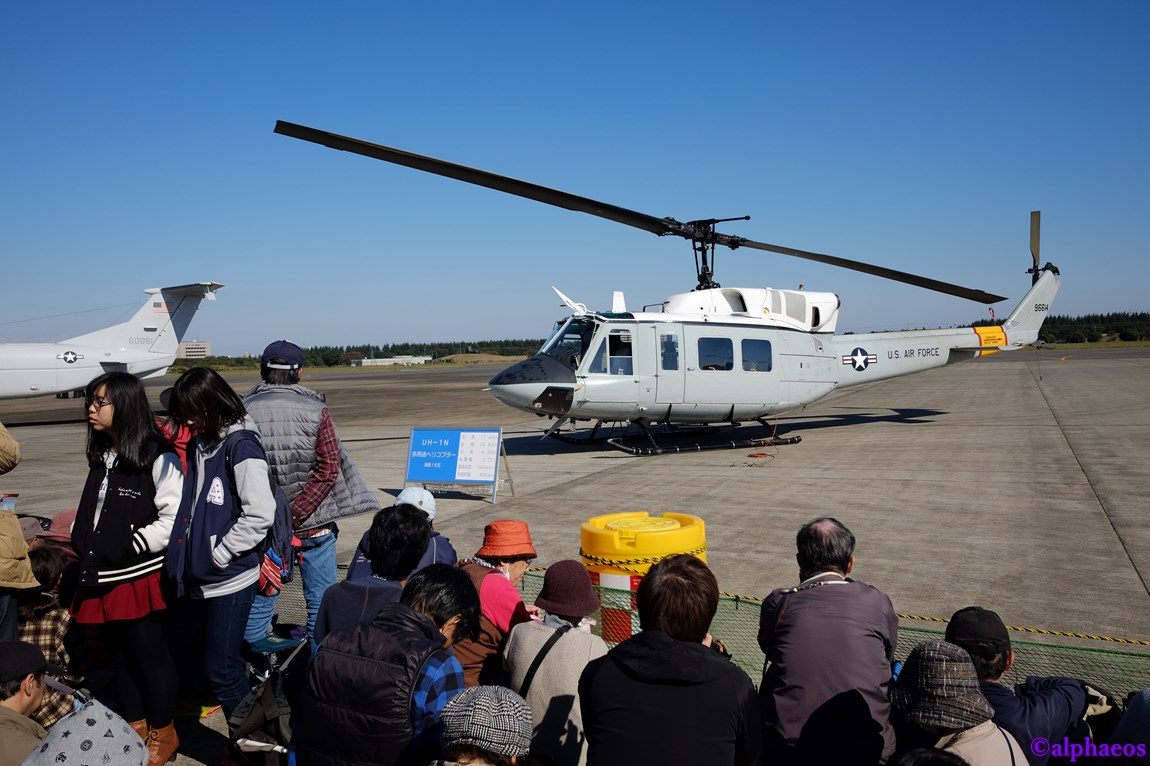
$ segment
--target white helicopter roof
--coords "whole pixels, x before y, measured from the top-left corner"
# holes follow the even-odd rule
[[[614,292],[611,315],[589,311],[585,305],[574,302],[557,289],[553,288],[577,316],[591,314],[607,320],[629,318],[650,321],[692,321],[740,323],[785,327],[802,331],[833,333],[836,328],[841,300],[835,293],[767,288],[714,288],[673,295],[663,302],[661,311],[628,313],[622,293]]]

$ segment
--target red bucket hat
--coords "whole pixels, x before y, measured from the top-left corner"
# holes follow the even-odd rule
[[[532,542],[527,523],[519,520],[497,520],[485,526],[483,545],[475,554],[480,557],[512,558],[519,557],[538,557]]]

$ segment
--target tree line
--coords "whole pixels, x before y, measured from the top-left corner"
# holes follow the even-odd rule
[[[459,354],[490,354],[517,357],[527,356],[535,354],[545,341],[541,339],[512,339],[504,340],[407,343],[385,344],[381,345],[367,344],[340,346],[314,346],[303,349],[305,367],[330,367],[348,365],[353,361],[368,358],[388,358],[400,356],[428,356],[436,360]],[[217,369],[256,369],[260,363],[258,357],[240,357],[213,356],[200,359],[178,359],[170,369],[177,371],[194,366],[205,366]]]
[[[1060,315],[1052,315],[1047,317],[1040,332],[1040,340],[1049,343],[1095,343],[1104,340],[1118,340],[1130,342],[1150,339],[1150,312],[1115,312],[1107,314],[1092,314],[1075,317]],[[1003,323],[984,320],[973,323],[972,326],[986,326]]]

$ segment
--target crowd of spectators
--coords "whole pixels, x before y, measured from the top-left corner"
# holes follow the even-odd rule
[[[178,748],[167,709],[168,679],[148,679],[139,667],[167,675],[170,655],[155,656],[156,631],[185,624],[176,619],[186,600],[209,627],[201,672],[229,715],[256,683],[246,662],[302,644],[309,650],[291,706],[290,749],[296,764],[463,764],[571,766],[647,763],[800,765],[965,764],[972,766],[1046,766],[1064,752],[1032,744],[1117,748],[1109,763],[1147,763],[1150,691],[1131,696],[1126,715],[1090,718],[1107,695],[1076,678],[1032,676],[1013,686],[1003,680],[1016,661],[1008,630],[997,613],[976,605],[960,609],[950,618],[944,639],[918,644],[901,664],[895,660],[899,622],[887,595],[854,578],[856,538],[842,522],[826,516],[803,525],[796,535],[797,585],[773,590],[761,605],[758,641],[766,659],[758,688],[710,633],[720,600],[717,580],[704,561],[690,554],[667,555],[652,565],[634,593],[640,630],[611,648],[593,630],[600,602],[585,565],[572,559],[550,563],[535,603],[525,603],[518,586],[537,553],[526,522],[508,519],[491,522],[473,556],[460,561],[450,541],[434,529],[435,497],[422,488],[406,488],[391,507],[376,509],[344,582],[330,577],[326,547],[334,545],[340,511],[325,502],[333,488],[343,486],[340,503],[353,503],[357,485],[335,479],[352,461],[339,445],[325,407],[298,384],[299,365],[291,344],[277,340],[264,360],[283,375],[257,389],[264,426],[254,424],[237,394],[217,390],[222,380],[192,369],[173,387],[173,410],[193,433],[179,509],[170,508],[172,456],[165,447],[149,446],[134,473],[118,467],[127,401],[140,395],[127,380],[106,378],[89,390],[89,411],[110,413],[89,419],[92,472],[80,513],[59,513],[48,528],[0,511],[0,766],[14,766],[45,751],[53,727],[68,728],[77,686],[89,686],[130,738],[122,753],[154,766],[174,759]],[[308,621],[294,638],[273,632],[274,580],[247,543],[229,546],[230,528],[248,522],[247,535],[270,534],[272,521],[256,525],[274,505],[296,532],[323,530],[300,541]],[[101,515],[129,512],[141,523],[119,537],[127,558],[91,559]],[[108,499],[108,478],[118,469],[128,477],[111,486],[128,488],[135,504],[117,506]],[[192,518],[213,512],[230,521],[206,542]],[[274,451],[258,441],[276,422],[312,424],[302,432],[284,428]],[[19,462],[18,446],[0,426],[0,470]],[[141,578],[104,582],[123,560],[137,563]],[[325,474],[327,489],[307,498],[309,472]],[[163,545],[142,532],[158,522],[172,540]],[[230,743],[223,763],[253,762]],[[296,478],[284,493],[283,467],[291,464]],[[256,441],[233,454],[229,448],[242,438]],[[298,467],[313,448],[311,469]],[[286,414],[274,408],[286,396]]]

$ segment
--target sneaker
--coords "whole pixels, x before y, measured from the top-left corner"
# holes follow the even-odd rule
[[[270,634],[255,642],[251,643],[249,647],[252,652],[259,654],[274,654],[293,649],[297,647],[305,640],[301,638],[287,638],[274,634]]]

